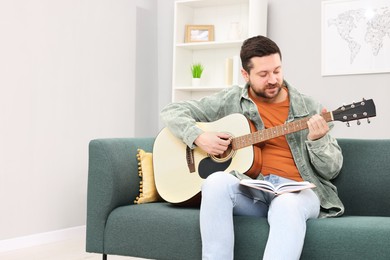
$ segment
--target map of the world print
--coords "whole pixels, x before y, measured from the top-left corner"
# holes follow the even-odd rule
[[[366,73],[383,73],[390,72],[390,0],[341,0],[336,1],[322,1],[322,75],[332,75]]]

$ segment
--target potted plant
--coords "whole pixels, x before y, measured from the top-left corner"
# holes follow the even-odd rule
[[[192,64],[191,68],[192,76],[192,85],[194,86],[198,86],[200,83],[200,79],[202,75],[204,68],[202,64],[200,63],[194,63],[196,64]]]

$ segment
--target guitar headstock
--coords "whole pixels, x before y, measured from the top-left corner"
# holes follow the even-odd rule
[[[375,105],[372,99],[368,99],[368,100],[363,99],[362,101],[353,103],[348,105],[344,105],[332,112],[334,121],[338,121],[347,122],[348,127],[349,125],[349,121],[359,120],[358,121],[358,126],[360,123],[359,119],[367,119],[368,123],[370,123],[369,117],[374,117],[376,116],[376,112]]]

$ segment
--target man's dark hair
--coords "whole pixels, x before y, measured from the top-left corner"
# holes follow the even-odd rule
[[[270,39],[264,36],[259,35],[248,39],[244,41],[241,50],[240,55],[242,66],[245,71],[249,73],[253,66],[251,62],[251,58],[256,57],[262,57],[267,56],[278,53],[281,59],[282,57],[281,52],[277,44]]]

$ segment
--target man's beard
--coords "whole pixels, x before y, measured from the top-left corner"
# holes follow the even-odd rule
[[[256,95],[256,96],[267,99],[272,99],[279,95],[280,92],[282,88],[282,85],[278,83],[272,84],[268,84],[264,90],[258,91],[260,90],[255,90],[252,86],[252,84],[249,80],[249,85],[252,89],[253,93],[257,94]],[[267,95],[267,94],[265,90],[267,89],[271,89],[273,88],[277,88],[277,92],[273,95]]]

